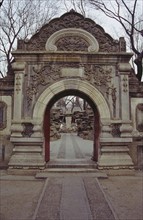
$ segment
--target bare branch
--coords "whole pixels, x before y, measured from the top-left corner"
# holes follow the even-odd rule
[[[47,3],[47,0],[23,0],[22,3],[18,0],[4,0],[4,4],[2,6],[1,4],[0,23],[1,28],[0,45],[0,50],[3,55],[5,55],[7,62],[8,66],[10,66],[12,59],[11,50],[16,47],[16,40],[19,38],[24,39],[34,34],[37,30],[38,29],[48,21],[55,15],[57,14],[58,5],[57,3],[61,0],[49,0]]]

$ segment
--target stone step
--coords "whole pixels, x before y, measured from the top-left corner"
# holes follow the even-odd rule
[[[66,168],[70,169],[70,168],[74,169],[77,168],[96,169],[97,168],[97,164],[48,164],[47,163],[46,168]]]
[[[35,176],[36,179],[45,179],[49,177],[49,176],[53,174],[54,176],[54,174],[58,175],[58,174],[60,175],[64,173],[68,173],[66,174],[73,173],[79,174],[82,173],[82,174],[85,173],[86,175],[89,174],[94,175],[95,178],[108,178],[107,174],[103,172],[96,169],[86,168],[48,168],[43,171],[37,172]]]

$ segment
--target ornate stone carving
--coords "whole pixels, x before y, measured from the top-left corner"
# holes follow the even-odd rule
[[[111,77],[112,68],[104,66],[100,67],[102,66],[96,65],[86,65],[85,68],[85,78],[86,80],[91,82],[93,85],[100,86],[102,85],[107,86],[107,84],[111,82],[112,76]]]
[[[7,118],[7,104],[5,102],[1,101],[0,102],[0,130],[4,130],[2,129],[6,128]]]
[[[128,80],[126,76],[124,76],[123,79],[123,91],[126,93],[128,90]]]
[[[109,94],[107,95],[111,95],[113,102],[113,108],[115,112],[116,110],[116,89],[112,87],[111,86],[112,73],[112,69],[111,67],[94,65],[87,64],[73,63],[65,63],[64,66],[64,70],[72,72],[71,69],[75,70],[74,75],[72,74],[63,74],[63,64],[57,64],[59,63],[51,64],[53,63],[48,63],[47,65],[40,68],[37,68],[33,67],[32,69],[32,73],[30,79],[29,86],[25,84],[26,95],[27,103],[29,107],[32,101],[38,94],[44,90],[44,88],[54,83],[63,79],[64,78],[80,78],[86,80],[90,83],[97,87],[101,90],[105,91],[106,90],[110,90]],[[80,73],[82,69],[82,74],[79,74]]]
[[[112,132],[113,137],[120,137],[121,134],[120,129],[121,124],[113,124],[111,125],[112,129],[111,134]]]
[[[142,104],[138,104],[136,108],[136,117],[137,125],[137,129],[139,132],[143,132],[143,104],[141,103]]]
[[[99,45],[96,39],[93,35],[86,31],[80,28],[67,28],[65,29],[64,29],[57,31],[49,37],[46,43],[46,50],[49,51],[58,51],[56,50],[63,51],[83,51],[94,52],[98,52],[99,48]]]
[[[27,42],[22,43],[21,41],[19,42],[18,49],[28,50],[32,51],[37,50],[45,50],[45,46],[48,38],[54,33],[63,29],[73,28],[85,30],[86,31],[93,35],[96,40],[97,38],[97,40],[99,44],[99,52],[117,52],[121,51],[119,43],[119,41],[115,41],[110,35],[106,34],[103,28],[90,19],[86,18],[79,14],[73,11],[70,12],[65,14],[59,18],[55,19],[51,21],[46,25],[42,27],[40,31],[36,34]],[[122,47],[122,51],[126,48]]]
[[[25,137],[31,137],[31,135],[32,135],[34,131],[33,130],[34,125],[32,123],[28,122],[25,122],[21,124],[24,126],[24,131],[22,131],[22,136]]]
[[[0,95],[12,95],[14,90],[14,75],[9,75],[3,78],[0,78]]]
[[[21,84],[20,80],[21,82],[21,78],[19,74],[16,76],[16,87],[17,95],[21,89]]]
[[[116,98],[117,100],[116,96],[116,92],[117,92],[115,87],[112,85],[112,87],[108,87],[106,93],[109,100],[109,96],[110,94],[112,98],[113,108],[113,116],[116,117]]]
[[[31,84],[30,86],[26,88],[26,92],[27,98],[28,108],[30,106],[31,102],[33,99],[33,98],[37,93],[37,89],[35,85]]]
[[[70,37],[66,36],[68,37],[64,37],[60,39],[55,43],[57,47],[57,50],[64,51],[87,51],[89,45],[88,44],[85,40],[77,36],[68,36]]]
[[[47,65],[49,66],[45,66],[40,69],[36,69],[34,66],[32,69],[31,82],[29,86],[26,86],[26,90],[27,100],[28,106],[30,106],[31,102],[36,95],[38,94],[39,90],[39,86],[46,86],[50,84],[60,78],[60,72],[57,66],[51,65]]]

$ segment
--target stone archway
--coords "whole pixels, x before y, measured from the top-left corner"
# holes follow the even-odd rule
[[[132,112],[130,107],[134,106],[131,102],[130,96],[135,93],[134,89],[130,91],[132,84],[130,77],[131,67],[128,63],[133,54],[126,52],[126,44],[124,38],[120,37],[119,41],[115,41],[111,36],[105,33],[104,29],[88,18],[86,18],[72,10],[58,18],[51,21],[45,25],[28,41],[19,40],[17,50],[13,52],[14,60],[13,67],[15,83],[12,89],[13,102],[9,104],[12,114],[13,112],[11,127],[9,128],[10,134],[10,142],[14,145],[13,153],[10,159],[9,168],[42,168],[46,166],[43,157],[43,141],[44,137],[43,126],[43,121],[47,107],[53,99],[62,93],[66,94],[69,91],[76,91],[80,94],[84,94],[89,99],[100,116],[101,129],[100,142],[101,148],[100,150],[101,154],[98,165],[103,168],[128,168],[133,165],[129,152],[131,143],[134,143],[133,138],[132,129],[133,121],[131,117],[133,115],[135,123],[136,121],[134,111]],[[134,124],[134,132],[139,134]]]
[[[101,120],[110,120],[111,118],[111,113],[108,105],[104,97],[98,89],[97,89],[89,83],[85,81],[83,81],[79,79],[64,79],[66,80],[62,80],[53,84],[44,90],[44,91],[39,97],[36,103],[35,104],[33,112],[33,119],[35,119],[39,121],[39,123],[42,123],[43,121],[44,113],[46,109],[47,105],[53,97],[60,93],[64,91],[70,90],[74,90],[78,91],[87,95],[97,107],[98,110],[100,115]]]
[[[72,79],[68,79],[59,82],[52,85],[43,92],[39,98],[35,106],[33,116],[40,119],[42,125],[43,122],[43,132],[45,144],[45,160],[47,163],[50,159],[50,110],[53,104],[60,98],[66,95],[75,95],[75,94],[85,99],[89,103],[93,110],[94,114],[94,133],[93,150],[93,154],[92,156],[94,161],[98,162],[98,154],[100,141],[99,140],[100,127],[101,119],[110,119],[110,112],[107,104],[104,98],[100,92],[98,90],[88,83],[84,81]]]
[[[45,160],[46,162],[50,161],[51,157],[50,159],[50,120],[51,116],[50,111],[54,103],[60,98],[61,98],[66,95],[75,95],[86,100],[91,107],[93,111],[94,115],[94,122],[93,146],[92,155],[91,157],[93,161],[97,162],[98,160],[99,141],[100,129],[100,116],[97,107],[90,98],[86,96],[87,95],[76,90],[67,90],[58,94],[51,99],[46,108],[44,116],[43,124],[44,142]]]

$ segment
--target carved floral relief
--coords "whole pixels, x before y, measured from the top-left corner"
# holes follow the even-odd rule
[[[60,51],[88,51],[88,47],[89,45],[83,38],[76,36],[66,36],[64,37],[59,39],[55,44],[57,46],[57,50]]]
[[[31,65],[31,72],[30,81],[27,80],[27,84],[25,84],[27,108],[29,109],[31,106],[33,102],[42,92],[47,87],[58,81],[63,80],[63,78],[80,78],[81,79],[87,81],[91,84],[96,87],[100,90],[108,101],[110,96],[112,100],[113,111],[114,117],[116,114],[116,89],[113,84],[112,82],[113,72],[113,67],[109,66],[103,66],[92,64],[69,63],[64,64],[64,65],[60,63],[48,63],[44,66],[40,65],[40,69],[38,66]],[[61,68],[62,70],[63,66],[68,70],[68,69],[75,68],[79,69],[82,67],[84,73],[81,77],[78,73],[77,77],[76,75],[69,74],[65,77],[62,73]]]
[[[137,126],[136,124],[137,129],[139,132],[143,132],[143,103],[141,103],[137,105],[136,110],[136,118]]]
[[[123,43],[113,39],[111,36],[106,33],[105,32],[103,28],[98,25],[93,21],[91,19],[85,18],[81,15],[73,11],[68,13],[67,13],[60,17],[60,18],[53,20],[41,28],[41,30],[36,34],[27,42],[25,42],[19,41],[18,48],[20,49],[32,51],[37,50],[45,50],[45,47],[47,39],[54,33],[60,30],[67,28],[77,28],[82,29],[88,32],[94,36],[97,40],[99,44],[99,52],[114,52],[125,51],[125,46],[123,46]],[[65,51],[65,50],[69,51],[73,50],[77,51],[85,51],[86,42],[83,39],[76,36],[76,39],[71,36],[72,37],[66,38],[61,38],[59,42],[57,42],[59,48]],[[74,46],[73,41],[76,42],[77,47]],[[71,42],[66,45],[65,42],[68,42],[66,41]]]

